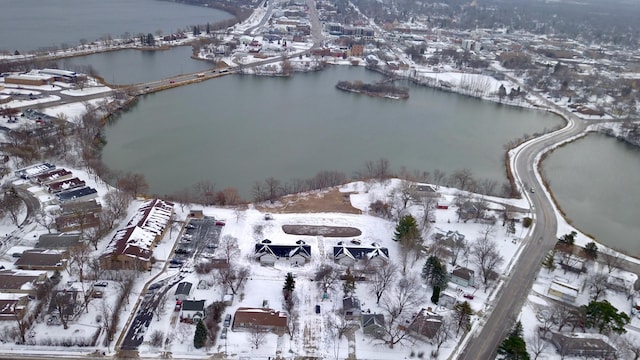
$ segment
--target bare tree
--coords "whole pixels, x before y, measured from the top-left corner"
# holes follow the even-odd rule
[[[299,318],[299,312],[293,309],[289,311],[288,310],[287,325],[287,331],[290,337],[290,340],[293,340],[295,336],[296,332],[298,328]]]
[[[562,331],[563,327],[570,324],[573,318],[573,310],[566,306],[561,304],[556,304],[553,309],[553,313],[554,321],[557,323],[559,332]]]
[[[221,254],[222,254],[229,264],[240,254],[240,251],[238,243],[238,239],[230,235],[226,235],[222,237],[222,238],[219,244],[218,248]]]
[[[205,180],[199,182],[194,185],[194,189],[197,198],[202,204],[207,205],[213,205],[214,203],[215,195],[216,191],[216,187],[215,183],[210,180]]]
[[[380,300],[386,290],[390,288],[394,283],[398,275],[398,267],[395,263],[391,263],[376,268],[370,280],[370,284],[369,286],[371,290],[376,296],[376,304],[380,305]]]
[[[640,339],[632,334],[628,333],[623,335],[621,341],[622,339],[622,347],[626,354],[626,359],[640,360]]]
[[[250,341],[252,345],[253,345],[255,349],[258,349],[260,345],[264,344],[266,340],[267,332],[259,326],[258,325],[254,325],[250,328],[249,337]]]
[[[588,283],[592,301],[598,301],[601,297],[605,297],[606,295],[608,281],[607,280],[607,275],[601,274],[595,274],[588,279]]]
[[[164,333],[160,330],[156,330],[151,333],[149,341],[152,346],[158,348],[162,347],[164,337]]]
[[[250,268],[245,266],[239,266],[229,262],[229,266],[226,268],[221,268],[217,273],[218,279],[220,283],[232,292],[235,296],[242,287],[250,274]]]
[[[113,189],[108,192],[104,197],[104,203],[106,207],[112,211],[115,218],[120,218],[124,216],[127,212],[129,206],[131,202],[131,197],[123,191],[117,189]]]
[[[433,181],[436,186],[436,189],[439,189],[440,186],[443,185],[444,180],[446,177],[446,173],[438,169],[435,169],[433,172]]]
[[[436,345],[436,350],[435,354],[437,355],[442,345],[446,342],[452,337],[453,333],[453,322],[449,318],[445,317],[441,319],[441,324],[435,332],[433,338],[431,339],[433,344]]]
[[[496,244],[490,237],[485,236],[476,240],[476,241],[471,248],[471,252],[476,264],[480,269],[481,277],[486,290],[488,287],[488,281],[495,272],[496,268],[504,262],[504,258],[501,256]]]
[[[134,198],[138,196],[147,192],[149,188],[149,186],[143,174],[131,173],[130,172],[124,174],[117,182],[118,188],[125,192],[129,194]]]
[[[48,211],[43,208],[40,208],[34,218],[34,221],[47,229],[48,233],[51,233],[51,229],[55,227],[55,221],[56,217]]]
[[[383,296],[381,306],[385,315],[385,323],[378,335],[378,339],[391,347],[406,340],[408,334],[404,326],[398,326],[404,324],[404,321],[409,319],[411,314],[422,299],[421,288],[417,279],[412,277],[403,277],[398,282],[393,291],[386,292]]]
[[[536,330],[531,338],[526,341],[529,349],[534,356],[534,360],[537,360],[543,351],[547,348],[549,344],[539,331]]]
[[[613,250],[608,248],[604,248],[599,249],[599,253],[600,257],[606,265],[608,274],[610,274],[620,266],[622,262],[622,258]]]
[[[324,293],[328,293],[329,289],[332,289],[338,281],[338,276],[334,268],[331,265],[325,264],[319,267],[315,274],[314,279],[321,288]]]
[[[20,215],[21,210],[22,206],[22,202],[15,192],[9,191],[5,193],[0,202],[0,208],[4,214],[9,215],[11,221],[15,226],[19,225]]]
[[[457,170],[452,174],[450,178],[450,182],[456,187],[461,190],[466,190],[473,191],[475,186],[472,173],[470,169],[464,168],[466,169]]]
[[[84,280],[84,275],[85,267],[91,259],[91,251],[88,246],[84,242],[77,245],[69,248],[69,258],[68,271],[70,276],[77,271],[79,280],[82,283]]]
[[[430,197],[425,197],[421,199],[421,203],[423,208],[423,214],[421,220],[423,237],[426,237],[430,230],[433,222],[436,220],[435,212],[437,205],[437,201]]]

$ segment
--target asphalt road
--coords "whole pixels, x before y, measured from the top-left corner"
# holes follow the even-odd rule
[[[536,170],[540,157],[551,146],[564,141],[583,132],[588,124],[572,116],[566,127],[553,133],[529,141],[515,156],[515,165],[513,171],[517,182],[522,186],[522,190],[532,206],[532,211],[535,215],[535,227],[531,234],[524,240],[526,244],[517,262],[510,273],[502,279],[505,283],[488,310],[490,314],[482,328],[469,343],[459,359],[494,359],[499,345],[506,336],[515,322],[540,268],[542,260],[546,253],[553,248],[557,241],[556,235],[557,223],[553,202],[536,176]]]

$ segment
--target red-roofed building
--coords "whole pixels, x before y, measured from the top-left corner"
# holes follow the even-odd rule
[[[101,256],[100,261],[103,268],[112,270],[125,269],[148,270],[151,266],[151,261],[154,247],[162,238],[169,224],[173,211],[174,204],[159,199],[155,199],[146,202],[141,206],[124,228],[117,231],[110,243],[105,253]]]
[[[241,307],[236,310],[232,326],[232,331],[252,329],[256,327],[261,330],[271,331],[281,333],[285,332],[287,328],[287,315],[269,308],[255,308]]]

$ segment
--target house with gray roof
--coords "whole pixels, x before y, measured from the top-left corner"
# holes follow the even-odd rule
[[[302,241],[294,245],[288,245],[274,244],[269,240],[264,240],[259,244],[255,245],[254,257],[259,260],[261,264],[266,265],[273,266],[276,261],[285,261],[292,265],[303,265],[311,259],[311,247]]]

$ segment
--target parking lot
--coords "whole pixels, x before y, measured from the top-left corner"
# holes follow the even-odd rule
[[[224,222],[210,217],[206,217],[201,219],[191,219],[184,227],[173,255],[169,261],[169,268],[180,268],[185,271],[190,271],[196,263],[209,258],[213,258],[213,254],[219,243],[220,235],[221,231],[224,226]]]

